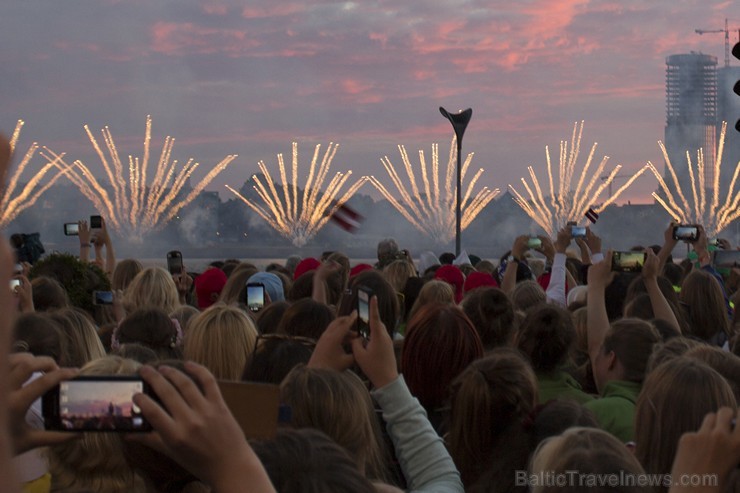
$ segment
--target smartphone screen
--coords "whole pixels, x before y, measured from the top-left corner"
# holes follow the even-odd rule
[[[99,215],[94,215],[90,216],[90,228],[93,229],[101,229],[102,227],[102,217]]]
[[[257,312],[261,310],[264,306],[265,300],[265,292],[264,285],[260,283],[248,283],[246,288],[247,290],[247,306],[249,310],[253,312]]]
[[[139,377],[84,376],[62,382],[43,396],[42,403],[45,428],[50,430],[73,431],[92,431],[125,432],[150,431],[151,428],[142,415],[140,409],[132,402],[133,395],[148,391],[147,386]]]
[[[571,237],[574,238],[582,238],[586,236],[586,227],[584,226],[577,226],[573,225],[575,226],[571,226]]]
[[[113,305],[113,291],[93,291],[93,303],[96,305]]]
[[[21,280],[19,279],[11,279],[10,282],[10,287],[11,291],[15,291],[15,288],[20,287],[21,284]]]
[[[78,236],[79,232],[79,230],[78,223],[65,223],[64,226],[64,234],[67,236]]]
[[[736,250],[715,250],[713,256],[713,266],[717,268],[728,269],[740,267],[740,251]]]
[[[534,248],[532,249],[540,248],[542,243],[540,239],[536,237],[530,237],[528,241],[528,248]]]
[[[167,261],[168,271],[173,275],[181,275],[183,268],[182,254],[178,251],[171,251],[167,253]]]
[[[357,329],[360,335],[365,339],[369,339],[370,335],[369,318],[369,307],[370,299],[372,294],[370,290],[366,288],[360,287],[358,288],[357,307],[358,314],[357,323]]]
[[[688,242],[693,242],[697,240],[699,234],[697,226],[693,225],[679,225],[674,227],[673,232],[673,238],[676,240],[680,240]]]
[[[616,272],[629,272],[638,273],[642,271],[646,256],[646,252],[621,252],[617,251],[612,253],[612,270]]]

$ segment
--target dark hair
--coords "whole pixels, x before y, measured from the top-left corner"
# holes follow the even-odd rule
[[[564,363],[568,356],[576,337],[575,327],[570,312],[554,305],[542,305],[533,308],[529,311],[519,329],[517,344],[519,348],[528,358],[535,372],[541,372],[545,373],[554,371]]]
[[[624,301],[626,297],[628,286],[637,275],[632,273],[617,273],[610,284],[605,288],[605,301],[608,318],[611,321],[617,320],[623,316]]]
[[[516,329],[514,306],[510,299],[501,289],[493,287],[482,287],[469,292],[463,300],[461,307],[476,329],[480,337],[484,350],[489,350],[510,344],[513,335]]]
[[[111,351],[111,355],[119,356],[122,358],[134,360],[142,364],[151,364],[159,360],[157,353],[151,348],[139,343],[125,343],[120,345],[117,349]]]
[[[344,493],[376,493],[375,487],[359,471],[354,461],[349,457],[348,453],[323,433],[315,429],[306,428],[302,429],[280,429],[273,441],[255,442],[253,448],[266,470],[271,482],[279,493],[323,493],[327,492]]]
[[[683,280],[684,275],[684,271],[682,267],[672,262],[667,262],[664,266],[661,275],[668,279],[672,285],[676,286],[680,286]]]
[[[59,324],[43,313],[25,313],[18,316],[15,320],[13,332],[13,352],[28,352],[36,356],[49,356],[61,366],[67,366],[67,351],[66,342]]]
[[[349,286],[351,289],[351,295],[343,298],[338,311],[338,316],[349,315],[352,311],[356,309],[358,296],[356,287],[361,286],[369,288],[377,299],[380,318],[392,338],[395,333],[396,327],[398,320],[399,309],[398,298],[394,289],[391,285],[384,277],[382,273],[376,270],[368,270],[360,273],[350,279]]]
[[[139,343],[155,351],[160,359],[178,359],[182,357],[181,348],[178,344],[176,327],[169,315],[159,308],[142,308],[131,313],[119,324],[116,335],[120,344],[131,343]]]
[[[35,310],[39,312],[44,312],[56,309],[70,307],[70,302],[67,293],[61,283],[51,277],[43,276],[35,277],[31,282],[32,292],[32,296]]]
[[[285,313],[291,305],[286,301],[279,301],[271,303],[257,313],[255,325],[259,334],[267,334],[276,333],[283,317]]]
[[[287,337],[276,337],[264,338],[260,336],[257,339],[254,352],[247,362],[242,377],[243,381],[268,383],[278,385],[282,382],[285,377],[292,369],[301,364],[307,364],[311,357],[313,348],[302,341]]]
[[[288,335],[306,337],[318,340],[324,331],[334,318],[333,312],[327,305],[318,302],[310,298],[305,298],[295,302],[285,311],[276,332]]]
[[[608,353],[613,351],[624,369],[624,380],[642,384],[645,377],[648,362],[655,344],[661,340],[653,326],[648,322],[634,318],[625,318],[613,322],[604,339],[603,346],[604,353]]]
[[[294,302],[303,298],[309,298],[312,296],[314,272],[316,271],[312,270],[302,274],[297,278],[294,281],[287,298],[289,301]]]

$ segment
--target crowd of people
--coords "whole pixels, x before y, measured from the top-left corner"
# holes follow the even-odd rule
[[[740,268],[714,268],[712,250],[736,248],[724,239],[713,244],[701,228],[688,257],[678,263],[671,255],[678,243],[668,225],[663,245],[633,248],[645,254],[640,272],[615,272],[611,253],[591,229],[576,239],[566,225],[553,238],[520,236],[500,259],[402,250],[392,237],[379,241],[375,265],[355,263],[338,250],[317,258],[292,257],[261,269],[246,261],[218,259],[202,272],[172,272],[131,259],[118,260],[104,223],[94,229],[79,221],[80,256],[49,254],[32,265],[19,262],[9,243],[0,240],[0,283],[17,281],[11,289],[0,289],[0,427],[0,482],[3,491],[44,492],[418,492],[581,491],[592,487],[625,491],[720,492],[740,486],[740,427],[735,427],[740,390],[740,317],[734,307],[740,299]],[[153,431],[140,433],[54,431],[46,429],[40,398],[64,381],[79,376],[139,376],[152,391],[133,395],[133,403]],[[265,383],[280,394],[273,421],[280,424],[265,437],[246,436],[239,412],[225,402],[219,381]],[[367,337],[360,334],[359,288],[370,293]],[[247,284],[261,285],[265,292],[260,304],[248,301]],[[112,305],[92,304],[92,292],[112,290]],[[0,176],[7,169],[8,143],[0,137]]]

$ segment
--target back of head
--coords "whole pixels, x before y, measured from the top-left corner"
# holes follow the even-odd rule
[[[670,281],[673,286],[679,286],[682,284],[684,272],[680,265],[676,264],[672,262],[667,262],[664,266],[661,275],[665,277]]]
[[[610,321],[617,320],[623,316],[624,301],[626,297],[628,288],[633,279],[637,277],[637,274],[629,273],[617,273],[610,284],[606,287],[605,294],[605,302],[607,311],[607,315]]]
[[[483,355],[483,348],[479,337],[471,322],[457,306],[432,303],[424,306],[409,320],[407,327],[401,355],[401,368],[408,386],[412,393],[428,411],[441,407],[447,400],[451,383],[469,364]]]
[[[639,319],[621,319],[612,323],[604,339],[603,350],[607,353],[613,351],[624,369],[625,373],[623,379],[631,382],[640,383],[644,380],[648,362],[654,346],[661,339],[650,323]]]
[[[79,438],[60,445],[49,447],[49,470],[52,476],[52,491],[102,491],[115,493],[144,492],[143,483],[138,477],[126,459],[123,441],[120,434],[87,432]],[[81,369],[80,375],[135,375],[140,365],[134,361],[114,356],[108,356],[90,362]]]
[[[454,293],[454,299],[457,304],[462,300],[465,277],[460,268],[454,265],[443,265],[435,271],[435,278],[446,282],[452,286]]]
[[[623,481],[614,486],[610,484],[609,491],[620,492],[634,492],[649,491],[648,487],[638,485],[637,476],[644,473],[643,469],[632,453],[616,438],[605,431],[593,428],[583,428],[575,427],[569,429],[562,434],[542,442],[533,455],[530,470],[533,475],[546,473],[562,475],[567,472],[576,470],[587,478],[595,479],[602,477],[618,479],[622,477],[631,478],[635,481]],[[593,490],[597,483],[591,484],[579,483],[578,476],[571,476],[573,481],[567,481],[563,484],[548,483],[533,485],[531,491],[538,493],[584,492]]]
[[[559,435],[574,426],[596,428],[600,427],[594,413],[578,402],[568,399],[553,399],[542,405],[540,405],[536,411],[536,415],[532,421],[531,428],[533,443],[535,447],[544,440],[550,437]]]
[[[195,278],[194,287],[197,299],[198,308],[202,310],[207,308],[217,301],[227,282],[227,276],[220,268],[214,267],[210,267]]]
[[[440,280],[432,279],[423,284],[407,318],[413,318],[414,314],[424,306],[431,303],[455,304],[454,293],[454,288],[447,282]]]
[[[309,298],[312,296],[313,286],[313,280],[315,273],[315,269],[302,274],[296,278],[295,278],[288,296],[288,300],[292,302],[305,298]]]
[[[212,306],[197,316],[191,321],[184,347],[184,358],[200,363],[209,369],[217,379],[232,380],[239,380],[241,376],[248,358],[253,351],[257,335],[257,331],[253,323],[244,311],[236,307],[217,304]]]
[[[466,295],[461,305],[463,310],[475,327],[480,337],[485,351],[493,348],[511,344],[516,329],[513,303],[503,291],[497,288],[489,287],[482,287],[474,290]]]
[[[514,349],[500,348],[494,350],[486,356],[473,362],[457,377],[452,385],[452,392],[448,441],[451,455],[461,473],[464,485],[469,486],[476,481],[489,457],[495,451],[499,440],[508,428],[518,423],[534,409],[537,401],[537,384],[535,375],[527,361]]]
[[[295,301],[284,313],[277,330],[277,333],[310,338],[318,340],[324,331],[334,318],[332,310],[326,305],[309,298]]]
[[[124,293],[124,306],[129,312],[139,308],[147,307],[158,308],[167,313],[174,311],[180,304],[178,291],[171,274],[167,271],[158,267],[150,267],[145,269],[135,276]]]
[[[271,482],[279,493],[322,493],[326,492],[347,493],[376,493],[375,487],[359,471],[356,465],[344,449],[321,431],[307,428],[298,430],[287,429],[279,430],[274,440],[254,443],[253,448],[266,470]]]
[[[511,295],[512,300],[516,309],[519,310],[525,311],[537,305],[546,303],[546,296],[545,292],[537,282],[532,280],[526,280],[517,283],[515,288]]]
[[[201,312],[198,309],[190,305],[181,305],[169,314],[170,317],[177,320],[182,330],[184,335],[187,332],[189,321]]]
[[[299,365],[308,363],[311,357],[316,342],[305,338],[297,338],[276,334],[260,335],[256,341],[255,349],[248,360],[242,377],[242,381],[269,383],[279,385],[292,369]]]
[[[246,284],[248,279],[259,271],[252,264],[242,263],[237,266],[232,272],[222,290],[219,296],[219,301],[226,304],[238,303],[245,300]]]
[[[655,317],[650,296],[646,293],[639,293],[630,299],[626,304],[624,308],[624,317],[638,318],[644,320],[651,320]]]
[[[568,357],[576,336],[575,327],[570,312],[554,305],[544,304],[532,308],[527,314],[519,330],[517,337],[517,346],[528,358],[535,372],[549,373],[556,370],[564,364]]]
[[[649,373],[660,365],[665,362],[681,356],[693,348],[701,346],[705,343],[684,337],[675,337],[665,341],[661,341],[655,345],[649,358],[646,371]]]
[[[721,332],[729,335],[729,322],[726,305],[720,284],[714,276],[702,270],[693,270],[683,281],[680,298],[688,312],[689,330],[691,334],[703,340],[708,341],[714,336]]]
[[[105,356],[105,350],[99,337],[95,326],[88,314],[80,309],[72,308],[60,309],[49,314],[50,318],[58,323],[66,342],[66,350],[65,365],[76,367],[81,367],[88,362]]]
[[[256,316],[255,325],[259,334],[270,334],[277,333],[283,316],[291,305],[291,303],[284,301],[271,303],[258,312]]]
[[[48,356],[60,365],[67,366],[67,349],[66,340],[58,323],[45,314],[33,312],[19,315],[15,320],[13,334],[13,352],[28,352],[36,356]]]
[[[399,252],[398,244],[394,238],[385,238],[378,243],[377,248],[378,268],[381,269],[393,261]]]
[[[369,393],[358,377],[352,373],[298,366],[289,373],[281,384],[281,401],[289,406],[292,412],[291,425],[296,428],[315,428],[325,433],[346,450],[368,477],[381,478],[385,477],[383,445],[380,429]]]
[[[635,454],[648,473],[669,473],[680,437],[684,433],[698,430],[708,412],[716,412],[722,405],[736,409],[737,405],[731,388],[721,375],[702,362],[684,357],[679,357],[662,364],[649,374],[644,384],[636,405],[635,420],[635,436],[639,437]]]
[[[163,310],[156,308],[142,308],[132,312],[124,318],[114,332],[111,345],[113,349],[117,349],[120,345],[130,343],[139,343],[155,351],[160,359],[177,359],[181,357],[181,351],[183,336],[179,323],[174,320]]]
[[[246,283],[259,283],[264,285],[265,291],[271,302],[278,301],[284,301],[285,299],[284,287],[281,279],[276,274],[268,272],[258,272],[249,277]]]
[[[63,286],[56,280],[52,278],[44,276],[34,278],[31,282],[34,308],[38,312],[45,312],[70,306],[69,298]]]
[[[112,275],[111,284],[111,289],[115,291],[118,290],[125,290],[138,273],[144,269],[143,265],[138,260],[132,259],[124,259],[117,263]]]
[[[388,282],[389,282],[397,293],[402,293],[409,278],[416,277],[416,271],[414,266],[408,260],[395,260],[383,268],[383,274]]]
[[[685,354],[686,357],[698,360],[705,363],[723,376],[733,390],[736,400],[740,401],[740,358],[734,354],[717,347],[706,345],[702,345],[689,349]]]

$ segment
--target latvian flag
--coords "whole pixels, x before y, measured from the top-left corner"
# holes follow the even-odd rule
[[[599,217],[599,215],[593,208],[589,208],[587,212],[585,213],[585,217],[592,223],[596,223]]]
[[[341,228],[351,233],[355,232],[364,219],[364,217],[354,210],[345,204],[341,204],[335,212],[331,215],[330,219],[336,223]]]

